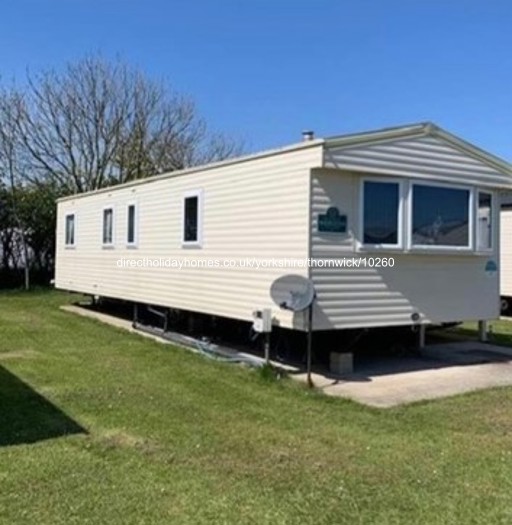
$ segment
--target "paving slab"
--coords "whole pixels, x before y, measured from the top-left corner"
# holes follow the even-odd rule
[[[512,385],[512,349],[485,343],[467,341],[427,346],[419,356],[395,358],[372,359],[356,368],[356,373],[342,378],[317,378],[317,384],[326,394],[349,398],[367,405],[384,408],[420,401],[445,397],[487,388]]]

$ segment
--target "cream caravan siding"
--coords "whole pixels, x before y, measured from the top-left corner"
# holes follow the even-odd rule
[[[506,208],[501,211],[500,249],[501,253],[500,276],[501,280],[500,287],[500,295],[505,296],[512,297],[512,209]]]
[[[314,170],[312,176],[312,214],[311,255],[316,258],[331,259],[347,257],[394,257],[396,265],[392,268],[311,268],[311,274],[317,294],[314,321],[315,330],[400,325],[411,324],[411,314],[418,313],[424,323],[434,323],[495,318],[499,315],[498,304],[498,274],[486,274],[485,267],[489,260],[497,261],[497,236],[495,227],[494,252],[486,255],[420,254],[393,252],[356,253],[355,243],[361,236],[359,220],[360,212],[360,175],[332,170]],[[348,217],[347,234],[319,234],[317,227],[318,213],[323,213],[331,206],[335,206]],[[494,223],[497,227],[498,216],[495,209]]]
[[[414,138],[406,138],[384,141],[369,145],[350,146],[340,147],[332,146],[326,148],[325,159],[325,166],[329,167],[369,173],[378,173],[415,178],[426,178],[437,181],[466,183],[493,187],[510,186],[511,181],[510,176],[500,172],[474,157],[462,151],[440,138],[428,136],[421,136]]]
[[[310,167],[322,165],[322,146],[312,146],[293,151],[211,169],[117,188],[61,201],[58,207],[56,287],[63,289],[249,320],[254,309],[272,307],[278,323],[284,326],[302,328],[303,316],[277,310],[270,301],[269,290],[272,281],[290,270],[277,268],[262,269],[240,268],[189,268],[180,270],[166,268],[120,269],[115,262],[122,257],[134,259],[149,258],[203,259],[290,258],[306,258],[308,253]],[[203,197],[203,248],[182,247],[182,210],[184,193],[201,189]],[[113,206],[115,210],[115,248],[103,248],[101,241],[103,207]],[[136,249],[126,247],[127,219],[127,204],[137,202],[139,220],[138,245]],[[66,213],[76,213],[76,248],[67,248],[63,245]],[[293,272],[307,276],[307,267]]]

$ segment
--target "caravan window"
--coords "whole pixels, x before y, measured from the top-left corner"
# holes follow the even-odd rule
[[[137,229],[136,220],[136,204],[129,204],[127,208],[127,244],[132,247],[136,245],[137,240],[136,235],[136,227]]]
[[[492,215],[493,211],[492,206],[492,194],[485,192],[478,192],[478,199],[477,222],[477,247],[479,251],[492,250],[492,240],[493,232]]]
[[[363,244],[368,245],[390,247],[398,247],[401,243],[401,238],[400,218],[401,214],[400,197],[400,184],[396,182],[365,180],[363,190]]]
[[[105,208],[103,211],[103,220],[102,239],[103,245],[113,245],[114,233],[114,212],[113,208]]]
[[[444,247],[471,248],[470,223],[470,207],[471,194],[470,190],[450,187],[414,184],[412,194],[412,245],[416,247]]]
[[[195,191],[185,194],[183,202],[183,236],[182,241],[184,245],[191,245],[200,246],[202,241],[202,191]]]
[[[65,218],[65,246],[75,246],[75,214],[68,214]]]

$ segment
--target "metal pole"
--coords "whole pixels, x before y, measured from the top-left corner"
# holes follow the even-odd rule
[[[424,349],[426,342],[426,325],[422,324],[419,327],[419,348],[420,350]]]
[[[168,330],[169,326],[169,321],[170,313],[168,308],[166,308],[165,312],[164,323],[163,331],[165,334]]]
[[[135,329],[138,321],[138,304],[135,302],[133,305],[133,316],[132,327]]]
[[[306,357],[307,361],[306,365],[307,369],[307,384],[311,389],[314,385],[311,376],[312,347],[312,329],[313,307],[313,303],[311,303],[308,308],[308,322],[307,345],[307,353]]]
[[[265,335],[264,352],[265,360],[266,364],[270,364],[270,332],[266,332]]]
[[[487,342],[488,340],[488,326],[487,321],[483,320],[479,320],[478,323],[479,338],[480,342]]]

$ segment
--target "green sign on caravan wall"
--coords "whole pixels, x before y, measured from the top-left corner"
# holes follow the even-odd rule
[[[337,207],[329,207],[325,214],[319,214],[318,219],[318,232],[337,233],[345,233],[347,229],[347,215],[341,215]]]

